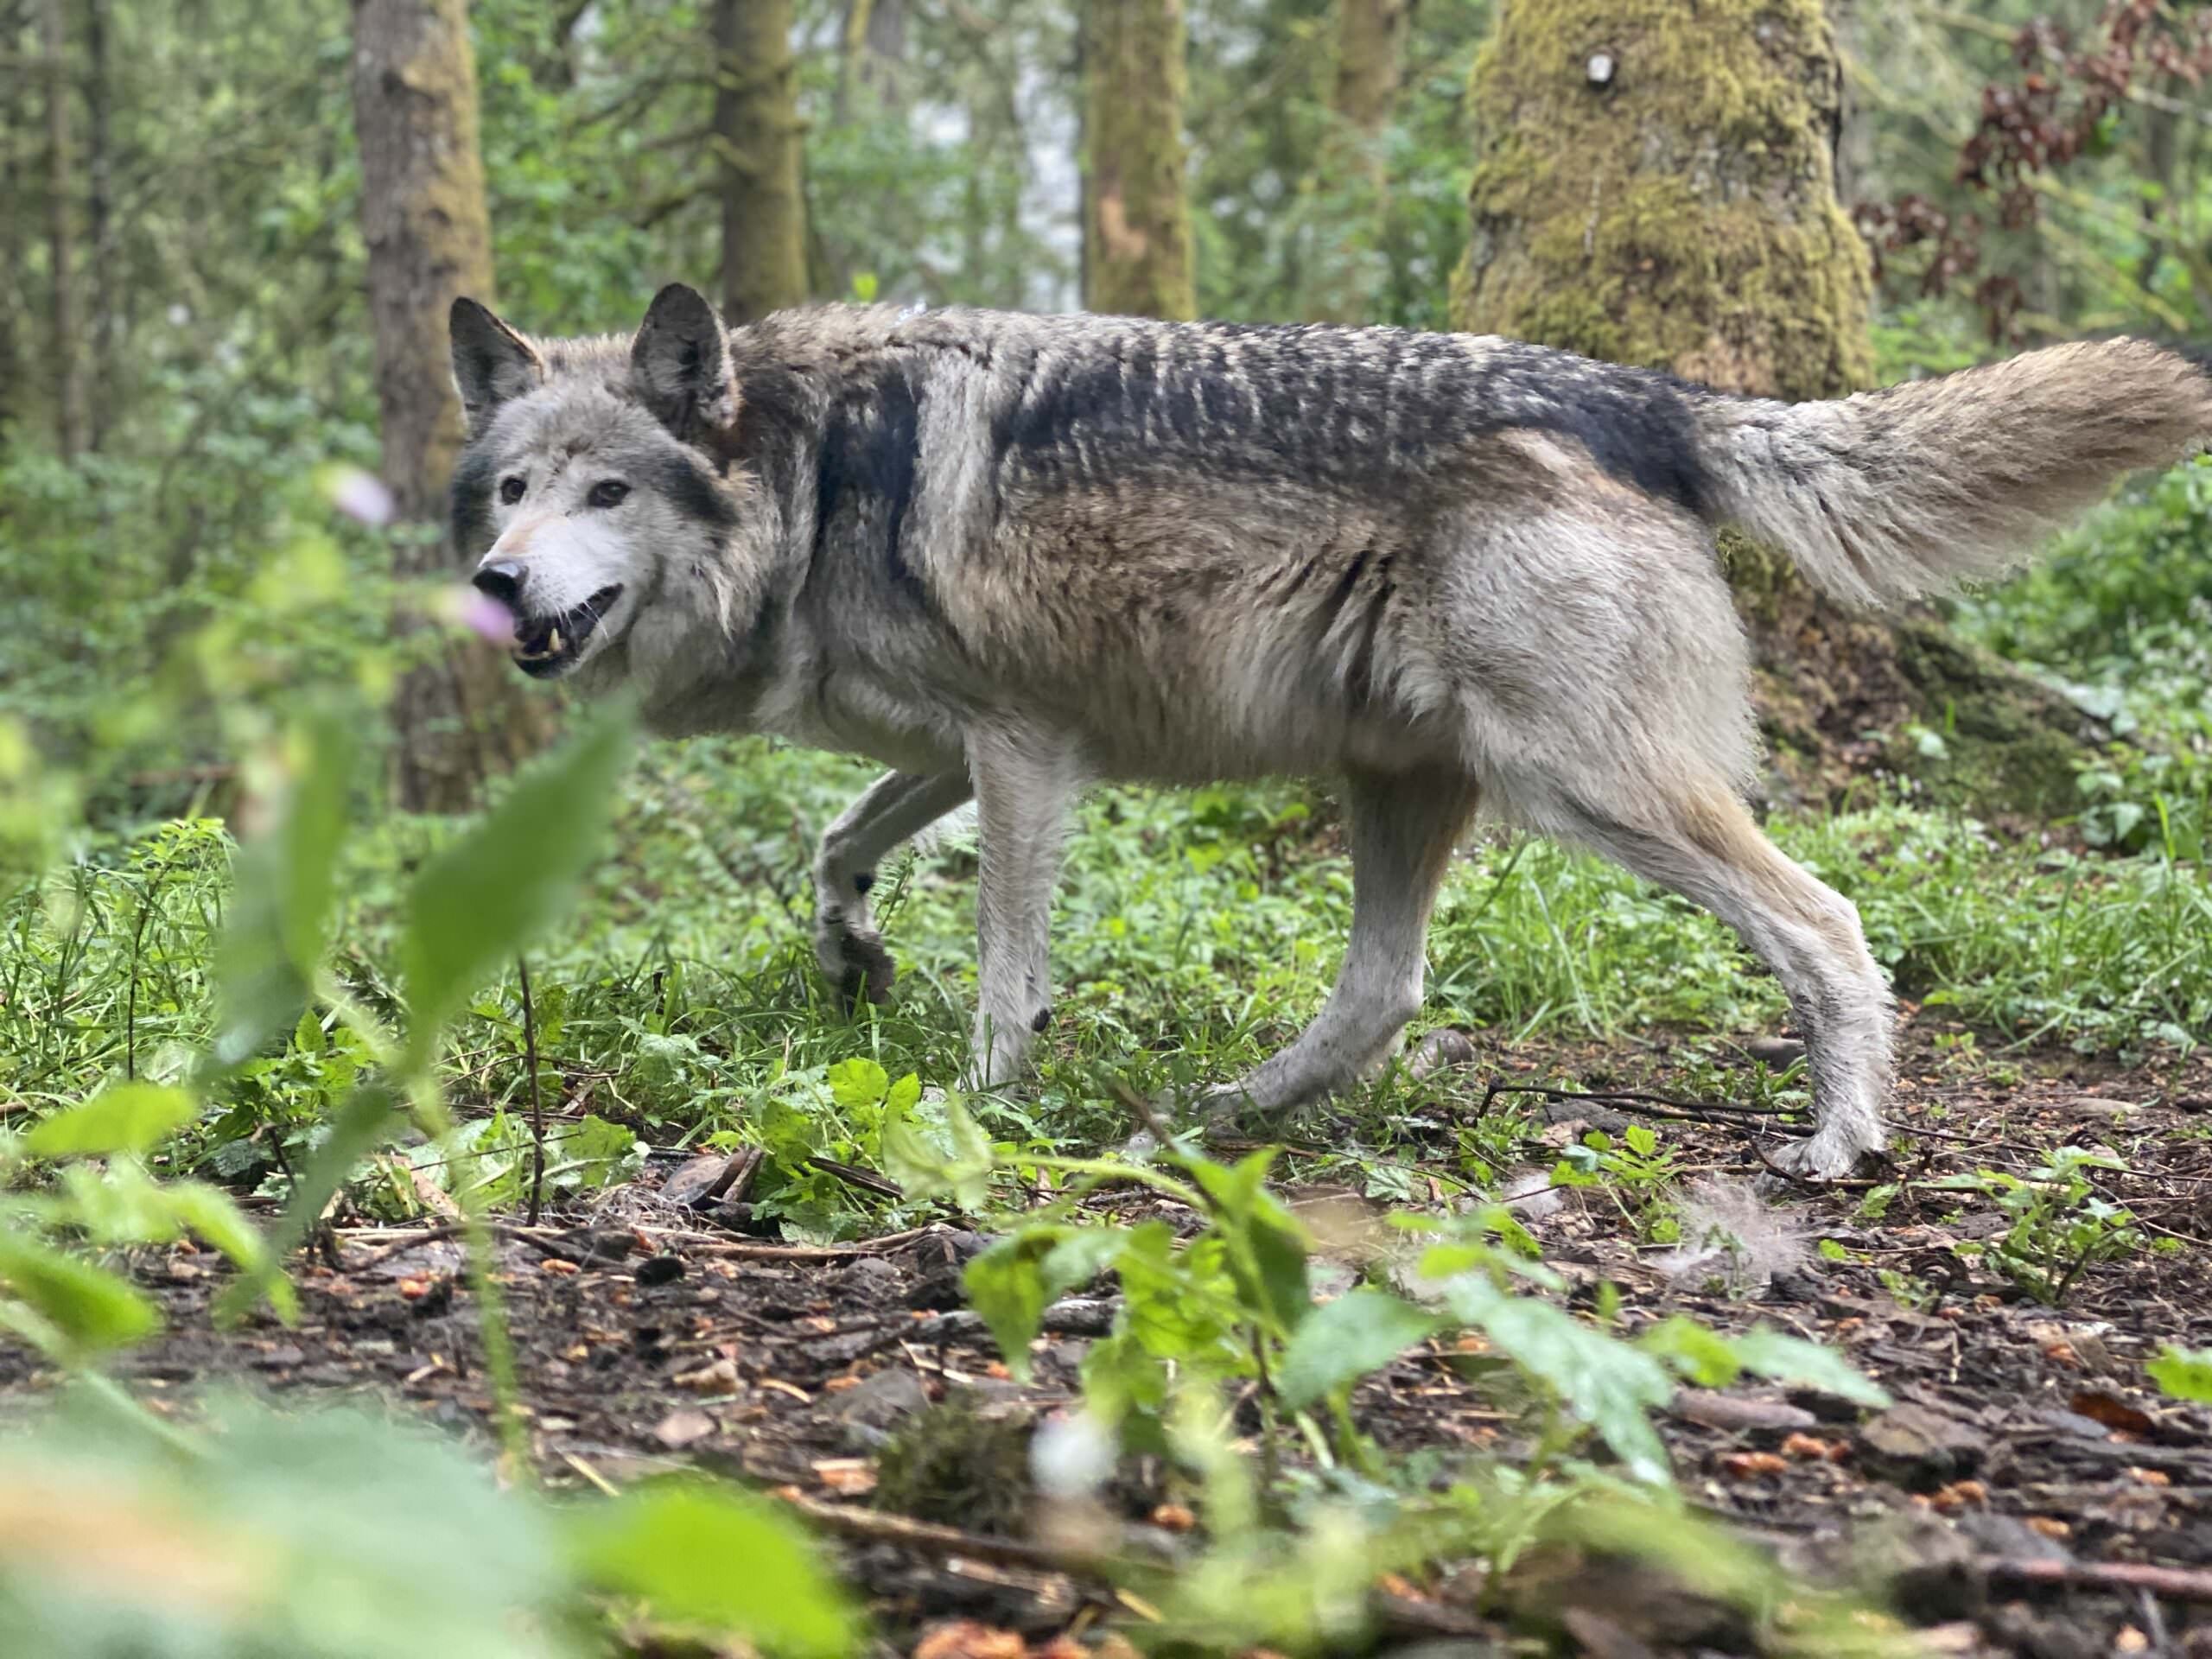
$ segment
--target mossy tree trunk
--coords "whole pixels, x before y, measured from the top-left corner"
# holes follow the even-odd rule
[[[353,92],[363,172],[361,207],[379,410],[383,474],[396,499],[395,563],[404,575],[461,575],[448,531],[447,492],[463,427],[451,376],[446,318],[455,296],[493,298],[489,226],[477,130],[477,91],[463,0],[355,0]],[[482,779],[535,749],[549,728],[550,704],[529,696],[505,663],[474,647],[433,652],[404,677],[395,696],[395,787],[400,804],[416,810],[455,810],[470,804]]]
[[[1476,60],[1470,92],[1478,125],[1471,193],[1471,241],[1453,294],[1457,325],[1675,372],[1729,391],[1797,400],[1842,395],[1872,383],[1868,259],[1836,199],[1835,148],[1843,105],[1840,58],[1819,0],[1503,0],[1497,28]],[[1871,760],[1914,773],[1984,809],[2052,812],[2070,802],[2073,762],[2095,725],[2056,696],[1916,614],[1899,620],[1852,616],[1811,594],[1782,556],[1727,534],[1721,544],[1756,652],[1760,710],[1785,788],[1823,794]],[[1942,741],[1904,735],[1917,721]]]
[[[795,66],[790,41],[793,19],[791,0],[715,0],[713,18],[716,86],[713,120],[721,213],[721,295],[723,313],[732,323],[746,322],[803,302],[808,297],[805,220],[802,180],[801,129],[796,105]]]
[[[1186,77],[1182,0],[1084,0],[1082,20],[1084,182],[1084,293],[1086,308],[1099,313],[1187,320],[1196,310],[1183,123]]]

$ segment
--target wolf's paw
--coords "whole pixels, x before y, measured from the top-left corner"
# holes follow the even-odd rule
[[[1785,1185],[1790,1177],[1813,1181],[1840,1180],[1852,1176],[1863,1158],[1881,1152],[1881,1144],[1868,1145],[1860,1138],[1822,1130],[1808,1138],[1794,1142],[1770,1156],[1769,1160],[1783,1179],[1777,1183],[1773,1177],[1763,1178],[1769,1185]]]
[[[855,928],[849,924],[824,922],[817,925],[816,941],[817,961],[826,977],[836,986],[848,1011],[856,1009],[863,1000],[879,1004],[887,1000],[896,976],[896,964],[875,930]]]

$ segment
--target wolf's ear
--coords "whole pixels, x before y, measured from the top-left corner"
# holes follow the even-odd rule
[[[545,365],[530,342],[482,304],[464,296],[454,301],[448,315],[453,372],[471,434],[480,432],[500,404],[535,389],[543,380]]]
[[[670,284],[657,294],[636,336],[632,353],[632,379],[640,396],[655,415],[677,438],[692,442],[731,430],[735,424],[740,400],[722,326],[709,303],[697,291],[681,284]]]

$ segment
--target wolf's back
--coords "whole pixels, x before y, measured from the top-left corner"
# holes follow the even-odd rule
[[[2026,561],[2041,538],[2101,498],[2117,479],[2133,470],[2171,464],[2212,438],[2212,372],[2183,354],[2140,340],[2120,339],[2049,347],[1987,366],[1833,401],[1795,404],[1722,397],[1698,401],[1699,450],[1709,474],[1709,515],[1786,550],[1814,585],[1838,598],[1877,607],[2000,575]]]

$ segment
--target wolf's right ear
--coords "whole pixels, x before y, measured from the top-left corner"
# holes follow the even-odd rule
[[[632,379],[648,407],[677,438],[691,442],[728,433],[735,425],[740,399],[722,325],[709,302],[691,287],[671,283],[657,294],[634,340],[632,356]]]
[[[544,362],[527,340],[482,304],[464,296],[454,299],[448,315],[453,372],[471,435],[479,433],[500,404],[535,389],[543,379]]]

